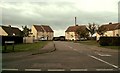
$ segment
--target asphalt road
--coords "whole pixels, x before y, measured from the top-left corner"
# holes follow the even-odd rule
[[[114,71],[118,70],[118,51],[116,50],[102,48],[94,46],[90,46],[77,43],[70,42],[54,41],[55,47],[56,47],[56,51],[49,53],[40,54],[24,56],[25,57],[21,57],[14,59],[6,59],[6,58],[3,54],[3,61],[2,70],[15,71]]]

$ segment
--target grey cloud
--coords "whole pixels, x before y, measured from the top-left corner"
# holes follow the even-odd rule
[[[118,7],[118,22],[120,22],[120,2],[119,0]]]
[[[28,3],[28,6],[25,7],[27,8],[19,9],[20,5],[22,5],[22,3],[12,3],[12,5],[17,6],[19,7],[17,8],[4,8],[3,6],[2,11],[2,23],[5,24],[14,24],[27,25],[31,26],[33,24],[48,24],[55,30],[65,30],[69,25],[73,25],[74,23],[74,18],[76,15],[77,19],[77,23],[82,24],[87,24],[92,22],[99,23],[97,24],[105,23],[111,21],[117,22],[117,15],[116,13],[106,12],[100,12],[92,13],[84,11],[77,9],[74,5],[74,3],[61,3],[63,2],[59,3],[55,3],[41,2],[35,3],[36,2],[32,3]],[[10,2],[9,4],[11,4]],[[30,4],[30,8],[29,6]]]
[[[74,0],[69,1],[71,0],[0,0],[3,2],[54,2],[52,3],[57,2],[73,2]],[[76,0],[76,1],[77,1],[78,0]]]

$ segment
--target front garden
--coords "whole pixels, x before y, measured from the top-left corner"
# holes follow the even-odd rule
[[[40,49],[45,46],[48,42],[49,41],[38,41],[40,42],[25,44],[27,43],[18,44],[14,44],[14,52],[20,52],[27,51],[31,51],[35,50]],[[7,45],[7,49],[5,51],[5,46],[1,46],[3,47],[1,48],[3,53],[6,52],[13,52],[13,46],[11,45]]]

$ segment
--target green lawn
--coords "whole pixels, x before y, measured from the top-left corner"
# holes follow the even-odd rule
[[[120,50],[120,46],[101,46],[101,47],[113,49],[117,49]]]
[[[76,41],[79,43],[83,44],[96,46],[100,46],[98,42],[97,44],[97,42],[93,40],[88,40],[90,41]]]
[[[76,41],[79,43],[87,45],[91,45],[101,47],[112,49],[120,49],[120,46],[100,46],[98,42],[94,40],[90,40],[86,41]]]
[[[27,44],[23,43],[25,44],[15,44],[14,48],[15,52],[29,51],[31,51],[39,49],[46,45],[48,42],[49,41],[41,41],[39,42]],[[8,45],[7,48],[7,49],[8,50],[4,51],[4,47],[6,46],[2,46],[2,52],[7,52],[12,52],[12,45]]]

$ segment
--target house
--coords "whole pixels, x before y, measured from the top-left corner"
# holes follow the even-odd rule
[[[11,27],[11,25],[7,26],[0,26],[0,36],[21,36],[21,30],[19,28],[15,27]]]
[[[106,24],[99,27],[102,28],[103,28],[105,32],[104,31],[103,36],[112,36],[110,37],[120,36],[120,23],[108,23],[110,24]],[[99,37],[102,35],[97,34],[96,37],[97,35],[97,40],[99,40]]]
[[[84,29],[85,31],[86,27],[85,25],[79,26],[80,25],[76,25],[74,26],[69,26],[65,32],[65,39],[68,40],[80,40],[79,36],[76,31],[80,29]]]
[[[115,24],[110,23],[107,25],[103,25],[106,29],[105,35],[108,36],[116,36],[120,35],[120,23],[113,23]]]
[[[54,35],[54,31],[52,30],[50,26],[46,25],[32,25],[31,32],[33,35],[35,40],[52,40]]]

